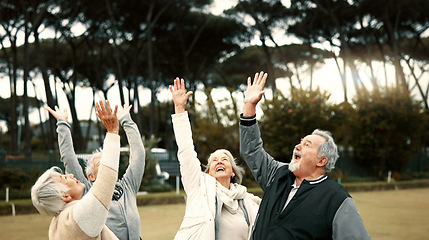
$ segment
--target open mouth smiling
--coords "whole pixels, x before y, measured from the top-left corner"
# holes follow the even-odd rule
[[[217,166],[215,170],[216,172],[220,172],[221,171],[225,172],[225,167],[223,166]]]

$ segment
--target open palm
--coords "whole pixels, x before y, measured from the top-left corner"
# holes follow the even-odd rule
[[[186,104],[189,97],[189,96],[193,94],[193,92],[191,91],[186,92],[184,79],[175,78],[174,82],[174,86],[169,85],[170,92],[171,92],[176,111],[176,113],[177,113],[185,111]]]
[[[53,115],[57,120],[61,119],[62,120],[67,121],[68,117],[68,114],[66,109],[63,109],[62,111],[57,107],[59,106],[55,106],[55,111],[48,106],[45,106],[45,109]]]
[[[249,77],[247,81],[248,86],[245,92],[245,103],[257,104],[261,99],[264,93],[263,89],[267,78],[267,74],[262,71],[260,73],[256,73],[254,79],[253,84],[251,78]]]

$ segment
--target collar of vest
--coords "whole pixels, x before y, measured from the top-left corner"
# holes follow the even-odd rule
[[[312,184],[317,184],[322,182],[326,180],[328,177],[326,175],[322,175],[317,179],[308,181],[304,179],[302,183],[308,183],[314,185]]]

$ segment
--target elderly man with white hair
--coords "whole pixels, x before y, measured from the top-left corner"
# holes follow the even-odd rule
[[[338,239],[345,240],[350,239],[363,240],[370,239],[353,199],[342,186],[329,178],[326,174],[332,170],[338,157],[337,148],[330,133],[317,129],[305,137],[295,146],[290,164],[282,163],[276,160],[265,151],[256,119],[256,106],[262,97],[267,74],[262,72],[255,74],[254,81],[249,77],[247,89],[245,93],[244,108],[240,121],[240,154],[246,162],[255,178],[264,192],[256,223],[252,232],[251,239],[263,240],[286,239]]]

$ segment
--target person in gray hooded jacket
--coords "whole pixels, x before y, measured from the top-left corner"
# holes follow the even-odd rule
[[[255,74],[253,84],[249,76],[247,89],[245,93],[244,108],[240,118],[240,154],[246,162],[255,178],[264,192],[264,194],[250,239],[264,240],[285,239],[317,239],[366,240],[371,238],[366,230],[353,198],[348,193],[342,186],[325,175],[334,168],[338,155],[337,148],[330,133],[317,129],[305,137],[294,148],[291,162],[287,164],[277,161],[265,151],[256,119],[256,106],[262,97],[267,74],[262,72]]]
[[[138,128],[131,118],[129,112],[131,106],[118,107],[117,116],[127,136],[128,142],[130,146],[130,155],[129,164],[123,177],[117,181],[110,206],[108,216],[106,221],[106,225],[120,240],[133,240],[140,239],[141,229],[140,218],[137,207],[136,196],[140,186],[144,172],[145,162],[145,151]],[[60,111],[57,105],[54,110],[47,106],[44,108],[49,111],[57,120],[57,128],[59,149],[60,149],[61,160],[64,164],[66,173],[70,173],[74,175],[76,179],[85,184],[84,195],[89,191],[97,177],[102,152],[95,153],[88,162],[86,171],[88,180],[84,175],[74,150],[69,123],[67,122],[68,114],[66,110]]]

